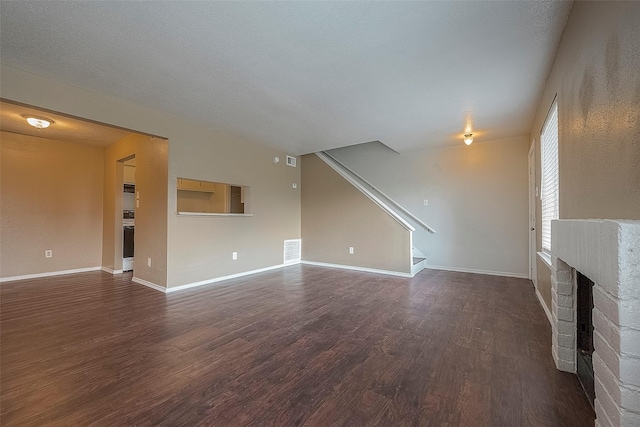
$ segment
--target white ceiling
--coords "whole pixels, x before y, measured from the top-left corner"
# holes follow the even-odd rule
[[[546,77],[572,2],[547,1],[477,2],[119,2],[2,2],[0,60],[5,64],[176,115],[300,154],[376,140],[400,151],[459,144],[466,126],[471,126],[477,142],[527,134]]]
[[[81,143],[104,147],[108,146],[132,133],[132,132],[63,115],[6,102],[0,102],[0,130],[14,133],[70,142]],[[26,120],[26,116],[47,118],[53,121],[52,125],[45,129],[38,129],[28,124]]]

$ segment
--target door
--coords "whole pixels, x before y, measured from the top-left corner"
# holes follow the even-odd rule
[[[528,189],[529,193],[529,277],[533,282],[535,287],[537,285],[537,277],[536,258],[537,254],[536,223],[536,199],[537,195],[536,182],[535,146],[536,140],[532,141],[532,142],[528,157],[529,181]]]

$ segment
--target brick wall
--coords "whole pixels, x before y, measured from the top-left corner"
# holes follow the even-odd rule
[[[594,359],[596,426],[640,426],[640,221],[580,220],[559,220],[552,223],[552,349],[557,369],[575,373],[576,369],[576,289],[575,270],[579,271],[593,281],[594,308],[593,312],[594,332]]]

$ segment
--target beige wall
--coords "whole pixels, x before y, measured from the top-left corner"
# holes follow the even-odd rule
[[[228,193],[230,190],[229,185],[225,184],[217,183],[213,196],[210,201],[211,212],[221,212],[228,213],[229,209],[228,197]]]
[[[300,181],[300,169],[273,162],[275,155],[283,159],[287,153],[258,143],[207,129],[196,123],[162,113],[152,108],[138,106],[124,100],[116,99],[3,65],[0,74],[0,96],[7,99],[167,138],[169,142],[167,184],[158,196],[167,199],[167,240],[166,271],[153,273],[159,277],[166,277],[167,286],[176,286],[282,264],[284,240],[300,238],[300,192],[291,185]],[[176,181],[178,177],[189,177],[202,180],[224,182],[250,186],[250,207],[253,217],[236,217],[226,218],[177,216]],[[230,255],[234,251],[238,252],[238,260],[233,262]],[[141,243],[136,236],[136,258]],[[136,170],[137,180],[140,171]]]
[[[283,159],[286,153],[232,136],[194,128],[186,138],[181,138],[177,148],[170,141],[169,218],[169,280],[172,285],[188,284],[213,278],[283,264],[283,240],[300,238],[300,191],[292,185],[300,183],[300,169],[287,166],[284,162],[274,163],[273,158],[277,156]],[[176,189],[178,177],[248,186],[248,205],[253,216],[242,217],[177,216]],[[232,260],[232,252],[238,252],[238,260]]]
[[[168,184],[168,141],[161,138],[153,138],[137,135],[135,146],[136,172],[136,192],[139,196],[139,204],[136,208],[135,215],[134,277],[162,286],[167,286],[167,195],[166,191]],[[147,265],[148,257],[152,260],[151,266]]]
[[[211,202],[214,197],[214,193],[196,191],[178,190],[177,197],[177,210],[180,212],[214,212],[211,206]]]
[[[537,181],[540,186],[540,154],[539,137],[541,128],[550,105],[557,93],[559,122],[559,186],[560,218],[587,218],[640,219],[640,80],[637,75],[640,68],[640,26],[637,21],[640,16],[640,2],[575,2],[562,36],[531,130],[531,139],[536,141]],[[538,263],[538,286],[541,294],[551,293],[548,288],[550,272],[546,264]],[[537,204],[538,251],[540,249],[540,200]]]
[[[549,310],[551,310],[551,276],[549,268],[545,262],[537,256],[536,259],[536,269],[537,278],[536,287],[543,301]],[[540,274],[546,270],[547,274]]]
[[[414,235],[414,245],[426,255],[428,266],[457,270],[492,273],[513,276],[528,276],[528,137],[524,136],[495,141],[477,142],[468,147],[461,142],[452,147],[416,151],[399,154],[379,143],[370,143],[333,150],[330,153],[436,230],[437,234],[430,234],[418,227]],[[428,205],[423,205],[426,198]]]
[[[309,261],[386,270],[407,273],[411,273],[411,233],[338,174],[314,154],[302,156],[302,260]],[[349,247],[354,247],[354,254],[349,254]]]
[[[0,277],[10,277],[101,266],[102,216],[103,148],[87,145],[1,132],[0,203]],[[45,258],[44,250],[53,249],[53,258]]]

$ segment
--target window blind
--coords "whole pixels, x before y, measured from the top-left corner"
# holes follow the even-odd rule
[[[541,135],[541,160],[542,164],[541,171],[542,188],[541,192],[542,204],[542,250],[549,252],[551,249],[551,221],[558,218],[559,214],[558,203],[558,121],[557,102],[554,102],[543,127]]]

